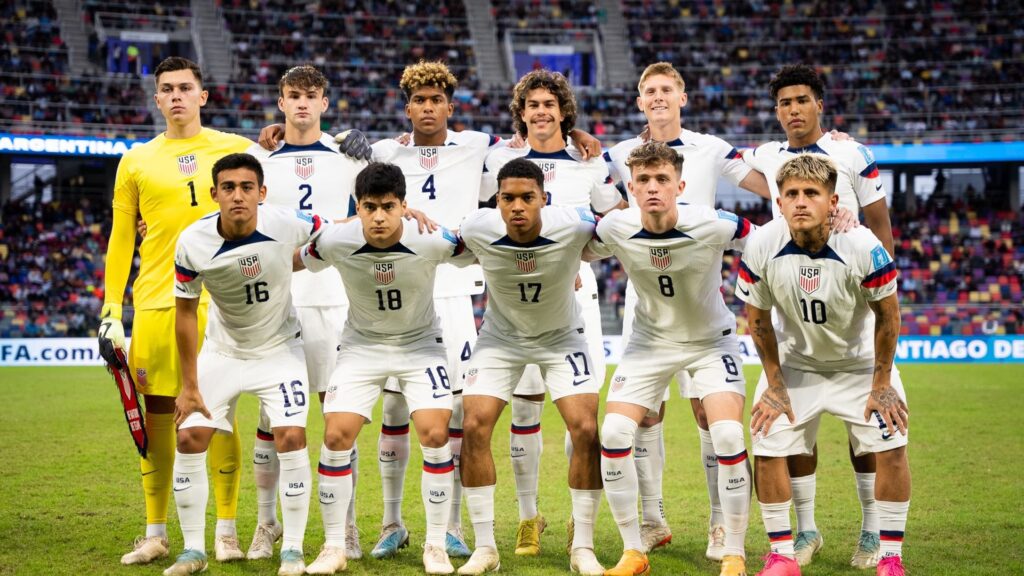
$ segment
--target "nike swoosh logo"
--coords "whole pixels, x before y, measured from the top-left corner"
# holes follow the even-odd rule
[[[285,495],[287,497],[294,497],[302,495],[306,493],[303,491],[299,491],[301,492],[296,492],[294,493],[290,492],[286,492]]]
[[[442,504],[448,501],[447,499],[435,500],[431,498],[427,498],[430,503],[438,504]]]
[[[717,468],[719,466],[715,465],[709,465],[705,464],[705,467],[709,469]]]
[[[300,414],[304,411],[299,410],[301,411],[289,412],[287,411],[284,413],[285,417],[289,417]]]
[[[517,458],[521,458],[526,456],[526,454],[521,454],[517,455],[511,455],[510,457],[514,459]]]
[[[573,385],[576,386],[587,382],[591,380],[590,378],[586,378],[578,381],[576,380],[573,381]]]
[[[320,501],[319,499],[320,504],[324,505],[328,505],[336,503],[337,502],[327,502],[321,499]]]
[[[221,474],[225,474],[226,475],[235,473],[238,469],[237,465],[236,467],[229,470],[219,469],[219,473]]]
[[[740,287],[738,287],[739,290],[743,295],[748,296],[750,295],[750,292]]]
[[[174,487],[173,490],[175,492],[181,492],[189,489],[190,487],[191,489],[191,485],[183,488],[178,489],[180,488]]]
[[[726,378],[726,383],[738,383],[743,381],[742,379],[734,378]]]
[[[882,188],[882,184],[879,184],[875,186],[876,191],[880,191]]]
[[[144,476],[147,476],[156,472],[158,471],[156,470],[152,470],[148,472],[144,472],[140,475]]]
[[[746,486],[727,486],[725,490],[730,491],[738,489],[746,488]]]
[[[441,398],[449,395],[448,393],[444,393],[440,394],[434,393],[432,397],[436,399]]]
[[[384,463],[390,463],[397,462],[397,459],[393,459],[389,460],[379,459],[379,462]]]
[[[612,482],[620,480],[624,477],[620,476],[613,479],[611,479],[605,478],[605,482]]]

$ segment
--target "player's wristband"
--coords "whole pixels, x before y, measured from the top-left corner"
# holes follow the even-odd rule
[[[122,305],[114,303],[107,303],[102,306],[100,318],[103,319],[111,318],[121,320],[122,318]]]

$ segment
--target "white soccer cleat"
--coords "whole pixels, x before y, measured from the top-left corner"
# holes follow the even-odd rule
[[[121,558],[121,563],[125,565],[146,564],[158,559],[167,557],[169,553],[169,545],[168,540],[164,537],[155,536],[151,537],[139,537],[134,540],[133,551],[125,554]]]
[[[350,524],[346,527],[345,544],[345,553],[347,560],[358,560],[362,558],[362,554],[359,531],[355,524]]]
[[[488,547],[477,547],[468,561],[458,569],[458,574],[466,576],[478,576],[488,572],[496,571],[500,569],[500,558],[496,549]]]
[[[245,558],[250,560],[269,559],[273,557],[275,542],[279,540],[283,534],[283,527],[279,522],[272,525],[264,524],[258,524],[254,533],[253,538]]]
[[[724,558],[725,536],[724,526],[720,525],[714,525],[709,528],[708,535],[708,543],[705,555],[707,559],[714,561],[720,561]]]
[[[282,550],[280,556],[281,560],[281,564],[278,572],[278,576],[301,576],[305,574],[306,568],[302,551],[297,549],[289,548],[291,549]]]
[[[795,558],[799,566],[803,567],[811,564],[813,558],[823,546],[823,538],[820,532],[816,531],[799,531],[794,542],[794,550]]]
[[[208,567],[207,556],[205,553],[194,550],[185,549],[177,558],[174,564],[163,571],[163,576],[186,576],[204,571]]]
[[[444,548],[445,547],[428,544],[424,544],[423,562],[426,574],[435,575],[445,575],[454,573],[454,569]]]
[[[862,530],[857,547],[851,559],[851,566],[860,569],[869,569],[877,566],[880,559],[880,541],[878,533]]]
[[[215,539],[215,557],[218,562],[228,562],[245,559],[245,555],[240,548],[239,539],[235,536],[217,536]]]
[[[672,532],[668,525],[663,523],[649,522],[644,522],[640,528],[640,532],[643,551],[646,554],[657,548],[665,546],[672,541]]]
[[[599,563],[593,550],[589,548],[576,548],[571,551],[570,558],[570,571],[585,576],[602,576],[605,571],[604,567]]]
[[[330,546],[325,545],[322,549],[316,560],[306,568],[305,574],[335,574],[336,572],[345,570],[347,566],[347,561],[344,549],[340,547]]]

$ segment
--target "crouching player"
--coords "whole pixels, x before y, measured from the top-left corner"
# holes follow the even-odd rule
[[[878,462],[875,495],[879,518],[881,559],[877,567],[878,575],[903,576],[901,548],[909,505],[911,481],[906,452],[908,412],[903,387],[893,361],[900,324],[895,265],[877,237],[865,228],[856,228],[845,234],[831,234],[829,211],[837,205],[835,166],[826,157],[807,154],[789,160],[777,171],[778,202],[785,220],[776,219],[751,236],[741,262],[737,295],[745,301],[752,336],[764,368],[756,390],[751,422],[756,470],[756,488],[771,549],[761,576],[796,576],[801,573],[796,561],[789,515],[791,492],[786,456],[812,453],[821,415],[829,412],[844,421],[856,455],[874,453]],[[779,337],[772,323],[771,308],[777,310]]]
[[[268,413],[280,462],[280,492],[284,528],[279,575],[303,574],[302,543],[308,514],[311,479],[305,434],[309,392],[300,330],[290,293],[291,276],[298,248],[321,233],[322,219],[278,207],[260,206],[266,195],[261,164],[249,154],[231,154],[215,162],[212,172],[214,185],[210,193],[221,209],[191,224],[179,237],[175,262],[176,336],[183,375],[182,391],[176,400],[175,421],[179,428],[173,487],[185,548],[175,563],[163,573],[167,576],[190,574],[206,569],[205,526],[208,485],[205,453],[216,430],[231,432],[237,400],[242,391],[258,396],[263,410]],[[199,297],[205,286],[216,306],[209,323],[202,351],[197,354]]]
[[[436,268],[441,262],[472,263],[472,256],[457,257],[464,251],[456,236],[444,228],[432,235],[419,232],[417,223],[406,221],[406,181],[400,168],[392,164],[376,163],[365,168],[356,178],[355,193],[358,219],[338,225],[301,250],[301,259],[314,272],[334,265],[341,274],[349,300],[349,312],[342,335],[338,361],[331,376],[324,401],[325,435],[319,466],[319,495],[327,540],[317,560],[308,567],[308,574],[332,574],[346,567],[345,545],[346,515],[352,495],[351,453],[361,427],[371,420],[373,408],[389,378],[395,378],[408,406],[419,438],[424,459],[421,492],[426,514],[426,541],[422,560],[427,574],[449,574],[454,571],[444,547],[453,491],[454,463],[447,433],[452,410],[451,382],[447,369],[447,354],[433,301]]]

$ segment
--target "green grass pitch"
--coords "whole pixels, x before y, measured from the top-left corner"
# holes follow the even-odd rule
[[[143,528],[144,510],[137,463],[110,377],[100,368],[3,368],[0,373],[3,406],[0,421],[0,574],[70,574],[157,575],[172,559],[141,567],[122,567],[117,562]],[[1020,473],[1024,468],[1024,367],[1008,365],[905,365],[901,369],[910,400],[912,418],[910,454],[914,485],[905,549],[907,570],[914,575],[1024,575],[1024,491]],[[666,421],[667,462],[664,487],[666,512],[674,532],[674,543],[650,556],[655,574],[717,574],[717,566],[704,559],[707,500],[696,432],[688,405],[675,397],[670,404]],[[540,509],[549,521],[540,558],[521,559],[511,554],[518,515],[507,453],[508,409],[497,430],[494,443],[499,479],[496,500],[496,531],[505,574],[566,574],[565,525],[569,512],[562,424],[554,407],[545,407]],[[803,572],[808,575],[862,574],[847,565],[859,528],[859,510],[842,427],[835,419],[826,419],[821,429],[818,480],[817,521],[827,544],[814,564]],[[391,561],[377,561],[367,556],[378,532],[381,507],[376,455],[377,422],[365,428],[359,442],[358,519],[366,558],[349,564],[350,574],[421,574],[422,514],[419,493],[420,456],[416,447],[411,454],[404,511],[413,544]],[[605,502],[601,504],[596,533],[598,558],[609,567],[617,561],[622,547]],[[255,495],[250,465],[243,473],[238,522],[240,539],[246,548],[255,526]],[[755,501],[747,541],[750,575],[759,570],[767,544]],[[256,415],[255,399],[245,396],[238,407],[245,462],[250,461]],[[276,560],[223,565],[211,561],[209,574],[276,574]],[[306,561],[313,560],[323,538],[320,513],[314,496],[306,536]],[[317,462],[323,421],[314,415],[309,418],[310,459]],[[173,556],[180,551],[181,541],[172,499],[169,526]],[[207,541],[212,550],[213,504],[211,496]],[[751,391],[760,369],[747,367],[748,387]]]

